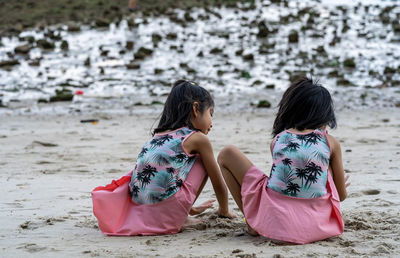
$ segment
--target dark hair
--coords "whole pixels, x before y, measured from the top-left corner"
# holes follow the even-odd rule
[[[179,80],[174,83],[165,103],[164,107],[158,126],[154,129],[153,134],[169,130],[174,130],[187,125],[189,128],[197,130],[190,122],[192,107],[194,102],[200,103],[198,108],[201,113],[210,107],[214,107],[214,102],[209,92],[194,82],[185,80]]]
[[[279,104],[279,110],[274,122],[272,135],[275,136],[286,129],[293,128],[298,130],[311,129],[315,129],[328,124],[332,128],[336,128],[336,120],[334,112],[333,102],[330,94],[326,88],[309,78],[304,77],[293,83],[285,92]]]

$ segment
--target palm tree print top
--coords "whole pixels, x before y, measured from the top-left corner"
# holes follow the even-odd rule
[[[327,192],[326,187],[330,157],[330,150],[325,131],[317,129],[312,132],[305,134],[298,134],[285,130],[276,136],[272,154],[273,156],[273,163],[270,176],[268,182],[267,187],[277,192],[290,196],[301,198],[314,198],[324,196]]]
[[[160,202],[170,197],[176,193],[183,184],[196,159],[196,155],[189,155],[184,151],[182,146],[185,139],[196,131],[185,127],[167,133],[157,134],[151,139],[144,144],[141,151],[138,156],[136,165],[132,175],[131,181],[129,185],[131,199],[135,202],[141,204],[152,204]]]

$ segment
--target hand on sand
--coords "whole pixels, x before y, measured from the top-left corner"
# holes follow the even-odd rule
[[[206,210],[212,207],[213,207],[213,203],[217,200],[213,199],[210,199],[198,206],[194,207],[191,208],[189,214],[193,216],[193,215],[197,215],[200,214]]]
[[[237,218],[237,215],[231,211],[230,210],[223,212],[220,208],[217,210],[217,214],[221,217],[223,217],[231,219]]]
[[[348,180],[350,176],[351,175],[347,175],[346,173],[345,178],[345,186],[346,188],[352,183],[349,181]]]

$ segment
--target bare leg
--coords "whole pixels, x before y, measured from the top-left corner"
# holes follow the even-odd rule
[[[188,216],[183,226],[182,225],[182,230],[189,227],[195,226],[203,222],[203,220],[196,218],[195,218]],[[202,191],[208,179],[208,177],[206,174],[196,194],[196,197],[192,205],[195,203],[198,197]],[[193,212],[192,207],[189,213],[190,215],[194,215],[199,214],[194,211]]]
[[[202,191],[208,179],[208,177],[206,174],[200,186],[196,195],[196,197],[193,203],[193,205],[196,201],[198,197]]]
[[[243,212],[243,208],[241,192],[241,187],[243,180],[244,176],[248,170],[253,165],[249,159],[235,146],[230,145],[223,148],[220,153],[218,157],[218,162],[224,178],[227,185],[231,193],[231,194],[239,208]],[[248,225],[248,232],[252,235],[257,235],[259,234]]]

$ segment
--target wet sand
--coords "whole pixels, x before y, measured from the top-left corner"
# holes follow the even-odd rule
[[[397,109],[365,110],[344,110],[337,113],[339,128],[330,132],[341,141],[345,169],[351,176],[352,183],[348,198],[342,205],[345,222],[345,232],[341,236],[306,245],[277,245],[262,237],[252,237],[244,233],[244,224],[242,214],[238,219],[230,220],[219,218],[215,215],[216,208],[201,216],[207,221],[196,229],[185,230],[177,235],[136,237],[107,237],[102,235],[92,212],[90,192],[95,186],[104,185],[133,169],[136,157],[143,143],[149,136],[150,129],[158,113],[140,114],[140,106],[138,111],[131,115],[100,114],[96,115],[1,115],[0,120],[0,179],[2,183],[0,209],[0,245],[2,257],[90,257],[94,256],[121,257],[155,256],[168,257],[305,257],[343,257],[362,256],[391,257],[400,256],[400,196],[398,171],[400,166],[400,114]],[[271,164],[269,149],[271,127],[274,116],[273,110],[259,109],[241,113],[216,112],[214,119],[214,126],[209,136],[214,146],[215,156],[227,144],[237,145],[254,163],[265,171],[269,171]],[[214,196],[209,182],[198,200],[200,202]],[[98,125],[80,123],[81,119],[95,118],[100,120]],[[239,214],[231,197],[231,207]]]

